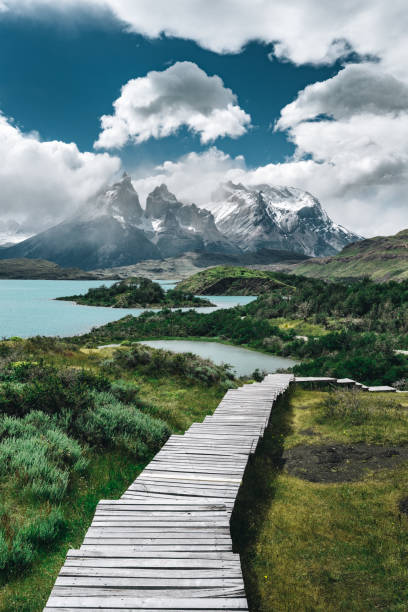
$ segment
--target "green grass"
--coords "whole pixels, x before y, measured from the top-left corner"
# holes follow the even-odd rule
[[[0,447],[5,457],[8,451],[13,462],[19,460],[25,471],[29,466],[26,445],[34,442],[33,452],[40,453],[43,467],[50,468],[69,469],[69,476],[57,501],[51,496],[40,496],[29,488],[30,480],[21,472],[21,482],[6,468],[0,474],[0,566],[10,551],[10,542],[17,542],[19,554],[14,565],[8,564],[7,570],[0,571],[0,612],[39,612],[44,606],[69,548],[78,548],[91,521],[99,499],[115,499],[121,495],[149,461],[157,443],[161,441],[164,427],[176,432],[183,432],[192,422],[201,420],[215,409],[225,392],[225,386],[217,383],[201,383],[185,377],[182,371],[173,375],[157,373],[152,376],[149,366],[124,368],[116,363],[110,378],[112,384],[109,391],[93,391],[95,405],[88,416],[79,414],[79,421],[86,416],[80,435],[81,452],[75,439],[68,437],[61,432],[65,420],[59,415],[38,417],[32,411],[22,418],[7,417],[5,429],[0,427]],[[42,360],[58,369],[69,368],[71,378],[84,367],[95,376],[102,371],[104,362],[115,353],[110,350],[84,352],[78,349],[46,340],[14,342],[29,355],[13,358],[13,362],[26,362],[30,356],[37,364]],[[13,431],[23,449],[15,458],[10,435]],[[13,376],[22,376],[29,366],[17,364],[9,370]],[[62,512],[61,529],[55,522],[53,512]],[[75,470],[71,467],[78,459],[82,459],[81,469]],[[130,409],[125,402],[134,402],[138,410]],[[49,472],[41,470],[41,478],[45,478]],[[27,542],[33,544],[32,551],[27,549]],[[6,447],[1,447],[2,435]],[[89,436],[88,445],[82,441]]]
[[[367,396],[367,403],[374,402],[373,409],[364,426],[354,426],[347,422],[321,423],[322,405],[328,393],[297,390],[289,402],[280,402],[272,416],[272,423],[259,450],[245,477],[232,523],[236,551],[240,552],[250,609],[259,612],[283,611],[338,612],[364,612],[378,609],[393,612],[405,612],[408,598],[408,517],[399,512],[398,501],[407,495],[408,464],[370,474],[358,482],[334,484],[318,484],[294,478],[282,471],[282,451],[299,443],[352,442],[359,440],[372,441],[374,428],[380,428],[375,441],[408,443],[407,397],[399,396],[391,399],[395,406],[386,409],[403,412],[401,421],[395,414],[391,416],[391,427],[387,426],[388,412],[380,419],[378,412],[382,397]],[[307,438],[298,433],[306,427],[312,427],[320,435]]]
[[[290,448],[300,443],[321,444],[328,440],[341,443],[355,443],[362,442],[370,444],[408,444],[408,393],[401,394],[373,393],[358,393],[358,402],[363,415],[362,419],[355,419],[356,423],[348,417],[338,418],[327,416],[323,406],[330,393],[319,391],[307,391],[298,389],[293,399],[293,432],[285,439],[285,448]],[[312,429],[315,435],[311,438],[299,432]]]
[[[32,569],[22,575],[18,574],[3,583],[0,593],[0,611],[5,612],[40,612],[44,606],[69,548],[75,548],[81,545],[84,535],[91,522],[95,508],[100,499],[118,498],[144,467],[144,463],[136,463],[132,457],[118,452],[105,452],[103,453],[91,453],[88,473],[75,481],[68,495],[60,506],[68,525],[66,534],[54,548],[41,550]],[[4,483],[1,488],[3,504],[23,522],[26,515],[35,516],[49,507],[44,503],[39,503],[37,499],[22,500],[13,488]]]
[[[277,325],[280,329],[287,330],[294,330],[297,335],[301,335],[313,337],[317,337],[322,336],[330,332],[324,327],[313,322],[307,320],[297,319],[288,319],[281,317],[279,317],[272,320],[273,325]]]

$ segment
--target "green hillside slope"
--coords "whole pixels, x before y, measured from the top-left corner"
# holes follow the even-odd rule
[[[238,266],[218,266],[201,271],[195,274],[177,285],[177,289],[199,295],[258,295],[279,287],[288,286],[284,283],[276,278],[276,273],[270,271],[256,270]]]
[[[333,257],[317,258],[311,259],[296,266],[293,271],[296,274],[316,278],[326,279],[351,278],[359,278],[368,277],[377,282],[383,282],[389,280],[401,281],[408,278],[408,228],[392,236],[376,237],[351,244],[344,248],[342,252]]]

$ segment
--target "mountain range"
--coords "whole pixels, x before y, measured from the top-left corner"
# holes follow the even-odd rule
[[[12,246],[0,249],[0,259],[24,258],[49,260],[62,266],[79,267],[85,270],[130,265],[141,261],[183,256],[187,252],[207,253],[238,257],[267,250],[290,252],[310,256],[322,256],[333,255],[346,245],[362,238],[333,222],[322,208],[318,200],[308,193],[295,188],[264,185],[249,187],[231,182],[220,185],[206,208],[180,202],[163,183],[148,195],[144,210],[128,175],[124,174],[121,180],[101,192],[77,213],[59,224]]]

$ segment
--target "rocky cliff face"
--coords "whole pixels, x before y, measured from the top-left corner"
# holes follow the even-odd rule
[[[309,255],[326,255],[335,253],[349,243],[359,238],[331,221],[317,200],[308,193],[292,188],[278,188],[265,185],[249,188],[231,183],[221,185],[207,209],[180,202],[164,185],[155,188],[147,198],[145,211],[141,206],[129,176],[125,174],[122,179],[102,192],[76,215],[48,230],[10,247],[1,248],[0,259],[21,257],[47,259],[63,266],[76,266],[86,270],[135,264],[140,261],[182,256],[187,252],[214,253],[245,256],[246,252],[258,252],[265,249],[289,251]]]

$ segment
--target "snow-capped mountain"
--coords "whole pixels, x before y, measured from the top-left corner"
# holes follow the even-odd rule
[[[164,185],[157,187],[148,195],[145,210],[141,205],[137,194],[128,175],[124,174],[121,180],[102,191],[76,214],[60,224],[15,245],[0,250],[0,259],[24,257],[50,260],[62,266],[77,267],[87,270],[98,268],[130,265],[145,260],[179,256],[189,252],[236,255],[263,250],[282,250],[310,255],[328,255],[336,252],[359,237],[332,222],[313,196],[297,189],[264,185],[249,188],[229,183],[221,185],[206,209],[180,202]]]
[[[264,184],[251,187],[229,182],[221,185],[213,195],[212,202],[206,207],[213,213],[218,229],[233,242],[239,245],[245,251],[256,251],[262,248],[287,250],[312,256],[330,255],[336,253],[349,243],[362,238],[334,223],[323,209],[317,199],[309,193],[292,187],[277,187]]]
[[[171,256],[176,257],[190,251],[208,251],[222,253],[240,253],[239,249],[228,241],[217,229],[212,214],[192,204],[183,204],[163,185],[155,189],[147,198],[147,209],[143,210],[129,176],[124,174],[122,179],[102,192],[74,216],[47,230],[13,246],[1,249],[0,259],[23,257],[50,260],[62,266],[79,267],[86,270],[99,268],[130,265],[148,259],[160,259]]]
[[[164,257],[174,257],[189,251],[209,251],[232,254],[240,252],[240,249],[230,242],[216,227],[213,215],[207,210],[198,208],[195,204],[183,204],[172,194],[168,190],[166,185],[162,184],[149,194],[146,201],[146,218],[151,221],[154,232],[152,239],[153,243],[157,246]]]

